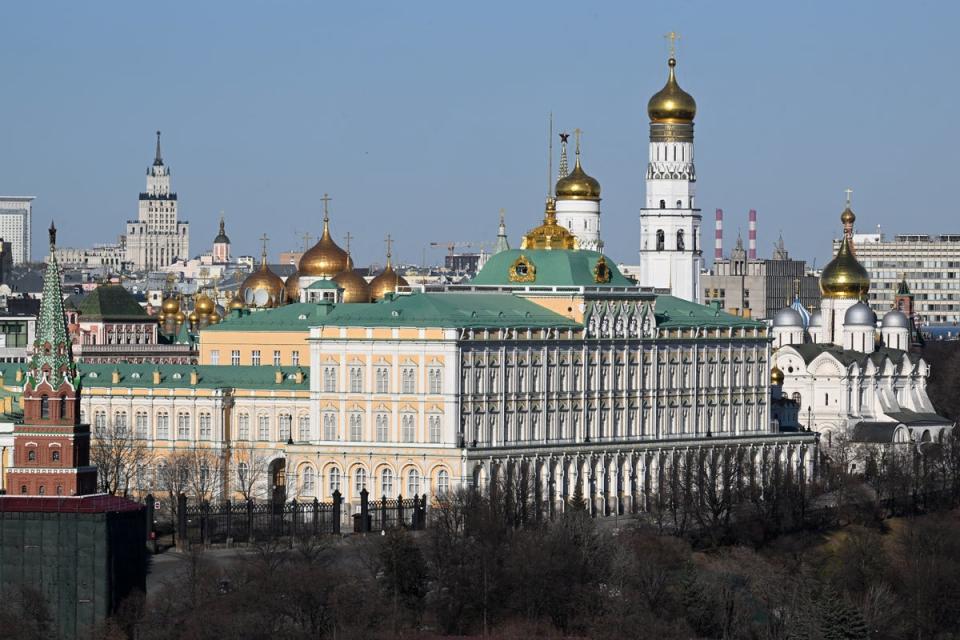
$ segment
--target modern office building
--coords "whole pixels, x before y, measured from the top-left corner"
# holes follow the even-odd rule
[[[13,264],[22,264],[31,260],[31,243],[32,201],[36,198],[32,196],[0,196],[0,239],[11,243],[11,248],[13,259]]]
[[[873,234],[856,234],[853,239],[857,258],[869,274],[871,282],[869,301],[873,309],[892,309],[900,282],[905,280],[915,299],[914,311],[921,326],[953,324],[960,322],[960,234],[899,234],[890,239],[880,232]],[[839,251],[841,240],[833,240],[834,256]]]

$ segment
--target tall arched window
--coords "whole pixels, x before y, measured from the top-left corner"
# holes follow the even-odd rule
[[[380,481],[381,483],[381,495],[389,498],[393,496],[393,474],[391,469],[382,469]]]
[[[290,439],[292,430],[292,416],[284,413],[280,415],[278,419],[279,437],[280,440],[285,442]]]
[[[408,474],[407,481],[407,496],[411,497],[420,493],[420,472],[416,469],[411,469]]]
[[[401,419],[401,441],[409,443],[414,441],[415,437],[414,416],[411,414],[404,414]]]
[[[349,435],[351,441],[360,441],[363,439],[362,435],[362,415],[359,413],[351,413],[349,417]]]
[[[441,442],[441,419],[439,415],[431,415],[429,418],[429,435],[431,443],[437,444]]]
[[[341,483],[341,476],[339,468],[335,467],[331,467],[329,473],[329,491],[332,495],[334,491],[340,491]]]
[[[316,488],[315,484],[316,480],[316,473],[313,467],[308,465],[304,469],[302,476],[301,490],[301,494],[305,496],[312,497],[315,495]]]
[[[379,442],[385,442],[389,441],[389,423],[387,414],[379,413],[376,417],[376,440]]]
[[[48,396],[44,395],[40,398],[40,415],[41,419],[49,419],[50,417],[49,400]]]
[[[665,204],[665,200],[661,199],[659,202],[660,209],[664,209],[666,208]]]
[[[165,412],[161,412],[157,414],[157,439],[169,439],[170,435],[169,430],[169,415]]]
[[[67,400],[65,395],[61,395],[59,399],[59,412],[58,417],[62,419],[66,418],[67,412]]]
[[[663,229],[658,229],[656,233],[656,250],[660,251],[664,250],[665,246],[665,235]]]
[[[300,416],[298,419],[298,432],[299,440],[304,441],[310,441],[310,421],[309,416]]]
[[[243,413],[238,416],[237,438],[242,441],[249,440],[250,436],[250,418],[249,414]]]
[[[676,240],[677,244],[677,251],[683,251],[685,247],[684,232],[682,229],[677,231],[677,236]]]
[[[444,470],[439,470],[437,478],[437,491],[438,495],[444,495],[449,492],[449,475],[448,471]]]
[[[367,486],[367,473],[365,469],[359,466],[355,471],[353,490],[357,495]]]

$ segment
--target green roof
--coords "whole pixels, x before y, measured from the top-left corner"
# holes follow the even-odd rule
[[[82,319],[129,319],[146,320],[150,317],[129,291],[121,285],[107,284],[100,286],[83,298],[79,305],[78,310]]]
[[[330,304],[304,303],[292,303],[274,309],[256,310],[243,310],[239,312],[232,311],[226,315],[221,323],[203,328],[200,333],[210,331],[270,331],[307,332],[312,325],[317,324],[317,316],[328,313],[330,309]]]
[[[671,295],[658,295],[656,299],[655,314],[658,328],[722,327],[760,328],[766,326],[763,322],[727,313],[712,306],[707,306],[681,299]]]
[[[160,389],[185,388],[228,388],[294,390],[309,390],[309,369],[296,367],[205,365],[157,365],[149,363],[137,364],[122,363],[118,364],[92,364],[80,363],[78,367],[83,387],[97,387],[150,388]],[[23,363],[0,363],[0,370],[3,374],[4,385],[15,385],[17,368],[25,368]],[[199,378],[197,385],[190,385],[191,370],[197,370]],[[153,382],[153,370],[160,370],[162,380],[156,386]],[[120,372],[120,381],[117,385],[112,382],[112,375],[115,370]],[[294,377],[299,369],[303,374],[303,382],[298,384]],[[276,384],[276,373],[279,369],[283,374],[283,383]]]
[[[585,250],[534,250],[510,249],[492,255],[482,269],[468,284],[480,286],[586,286],[595,287],[609,286],[614,287],[635,286],[635,283],[621,274],[613,260],[598,252]],[[516,282],[509,279],[515,262],[523,255],[534,267],[534,278],[529,282]],[[610,272],[609,282],[597,283],[594,273],[598,262],[602,257]]]
[[[406,295],[397,295],[377,303],[343,304],[332,306],[328,315],[319,317],[313,324],[325,326],[479,328],[524,328],[533,327],[566,328],[580,328],[581,324],[530,301],[509,293],[486,293],[419,292]]]
[[[322,289],[338,289],[337,283],[332,280],[321,279],[309,285],[307,289],[311,290]]]

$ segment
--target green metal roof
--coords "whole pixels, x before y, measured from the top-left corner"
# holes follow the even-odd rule
[[[122,285],[106,284],[98,287],[82,299],[79,305],[78,310],[82,319],[92,319],[125,320],[129,319],[148,320],[149,316],[129,291],[127,291]]]
[[[292,332],[307,332],[310,326],[317,324],[318,316],[328,314],[331,308],[331,304],[315,303],[293,303],[272,309],[260,310],[243,310],[239,312],[232,311],[226,315],[221,323],[203,328],[200,334],[210,331],[269,331]]]
[[[95,387],[150,388],[161,389],[184,388],[222,388],[300,390],[309,390],[309,369],[297,367],[205,365],[157,365],[148,363],[140,364],[90,364],[82,363],[78,365],[82,387]],[[15,385],[17,368],[25,368],[22,363],[0,363],[4,384],[8,386]],[[190,384],[190,375],[193,370],[197,371],[199,378],[197,385]],[[156,369],[161,373],[160,384],[153,384],[153,373]],[[120,382],[116,384],[112,382],[114,370],[120,372]],[[276,373],[279,369],[283,374],[283,382],[276,384]],[[303,382],[298,384],[295,379],[297,371],[303,372]]]
[[[509,293],[454,293],[450,292],[418,293],[406,295],[397,295],[377,303],[365,304],[343,304],[332,306],[328,315],[318,317],[313,324],[324,326],[481,328],[580,328],[581,324],[534,303]]]
[[[759,321],[730,314],[720,310],[713,306],[707,306],[692,302],[669,295],[658,295],[656,299],[655,314],[658,328],[724,327],[760,328],[766,325]]]
[[[337,283],[332,280],[328,280],[322,279],[311,284],[306,288],[309,290],[314,290],[318,289],[333,290],[338,289]]]
[[[635,286],[635,283],[621,274],[613,260],[598,252],[585,250],[534,250],[510,249],[491,256],[479,273],[468,284],[482,286],[602,286]],[[510,280],[511,269],[522,254],[533,266],[535,270],[534,279],[529,282],[515,282]],[[595,278],[594,271],[601,256],[610,270],[610,281],[603,283],[598,283]]]

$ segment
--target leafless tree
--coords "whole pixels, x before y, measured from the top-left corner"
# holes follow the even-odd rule
[[[102,492],[114,495],[128,496],[132,488],[140,489],[135,480],[149,462],[151,455],[146,440],[136,436],[134,432],[125,426],[112,423],[94,429],[90,450],[91,463],[97,467],[98,488]]]
[[[266,479],[269,471],[270,455],[266,451],[258,449],[252,446],[241,446],[233,449],[231,456],[231,465],[233,469],[233,474],[230,479],[230,484],[234,486],[236,491],[240,493],[244,500],[266,498]]]

